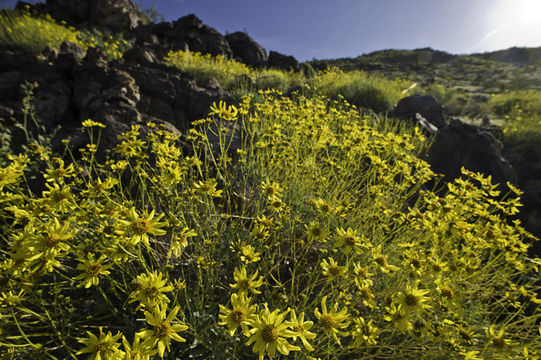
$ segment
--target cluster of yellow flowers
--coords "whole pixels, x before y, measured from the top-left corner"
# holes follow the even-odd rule
[[[102,124],[88,119],[83,124],[91,139],[79,156],[72,155],[71,161],[37,150],[25,156],[11,157],[11,163],[0,169],[0,285],[0,346],[8,348],[15,357],[43,356],[64,358],[88,355],[90,359],[149,359],[167,356],[240,359],[290,356],[298,359],[393,358],[536,359],[541,350],[540,327],[539,260],[527,254],[531,236],[511,217],[518,212],[520,191],[509,184],[510,194],[504,197],[490,178],[463,169],[463,178],[448,184],[447,191],[433,192],[426,186],[437,177],[418,156],[428,144],[418,129],[403,127],[362,114],[346,101],[296,95],[287,98],[277,91],[262,91],[256,99],[248,95],[236,107],[222,102],[211,106],[208,117],[197,121],[184,140],[155,124],[135,125],[122,135],[103,163],[96,161]],[[40,195],[28,189],[25,180],[34,175],[45,185]],[[30,175],[25,169],[36,162],[44,171]]]
[[[64,40],[78,44],[86,49],[94,47],[103,50],[107,58],[111,60],[121,58],[124,51],[128,49],[129,45],[123,37],[119,35],[105,35],[98,31],[80,31],[71,26],[67,26],[66,22],[56,22],[49,14],[43,15],[34,14],[27,10],[22,11],[6,10],[0,14],[0,45],[21,47],[29,52],[37,54],[42,51],[48,46],[59,49]]]

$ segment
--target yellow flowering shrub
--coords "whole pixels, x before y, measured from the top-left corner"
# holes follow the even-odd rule
[[[38,54],[48,46],[58,49],[64,41],[73,42],[87,49],[92,47],[98,48],[104,52],[107,58],[111,60],[121,58],[124,51],[128,49],[129,45],[121,35],[106,35],[96,30],[91,31],[87,30],[80,31],[63,23],[56,22],[49,14],[43,15],[32,14],[28,11],[8,10],[3,10],[0,14],[0,47],[12,47],[21,48],[31,54]]]
[[[416,129],[364,115],[344,100],[298,95],[289,98],[276,91],[262,91],[257,101],[249,95],[238,104],[213,104],[207,118],[196,121],[183,140],[152,123],[145,136],[138,125],[118,137],[120,142],[102,164],[95,159],[102,124],[89,120],[83,123],[92,141],[68,164],[54,156],[11,157],[11,162],[0,170],[0,285],[0,346],[17,358],[157,359],[162,358],[227,359],[281,358],[310,359],[508,359],[536,358],[541,350],[539,272],[540,260],[527,254],[532,238],[513,217],[520,207],[518,188],[505,196],[489,177],[463,170],[464,177],[449,184],[445,192],[433,192],[429,183],[438,177],[419,156],[429,141]],[[23,180],[29,163],[38,163],[45,190],[39,194],[29,190]]]

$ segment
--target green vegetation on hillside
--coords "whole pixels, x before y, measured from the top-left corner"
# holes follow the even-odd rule
[[[108,59],[116,59],[121,58],[123,53],[128,47],[127,42],[123,39],[122,35],[104,34],[96,30],[90,31],[80,31],[63,23],[58,23],[48,15],[42,16],[32,14],[27,11],[7,10],[0,10],[0,48],[15,48],[24,50],[29,54],[35,55],[41,52],[48,46],[58,49],[64,41],[74,42],[86,49],[93,47],[98,48],[103,51]]]

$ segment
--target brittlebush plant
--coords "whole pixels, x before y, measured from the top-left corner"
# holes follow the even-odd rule
[[[541,351],[538,260],[527,255],[531,237],[512,216],[518,212],[520,191],[510,185],[511,193],[504,196],[489,177],[463,170],[463,178],[450,183],[446,192],[434,193],[428,185],[436,176],[418,155],[429,142],[418,128],[401,127],[375,117],[365,116],[345,101],[297,95],[290,99],[275,91],[260,92],[260,102],[246,96],[237,107],[223,102],[212,105],[208,117],[195,122],[181,145],[179,137],[150,122],[145,132],[137,125],[118,137],[119,142],[103,163],[95,160],[102,124],[88,119],[83,125],[92,140],[71,161],[37,151],[14,157],[0,171],[0,261],[0,347],[11,358],[90,359],[263,359],[274,358],[313,359],[536,359]],[[33,162],[40,163],[45,190],[41,193],[28,192],[25,169]]]
[[[68,41],[79,45],[88,50],[90,48],[97,48],[104,52],[107,59],[111,60],[116,59],[120,59],[129,46],[121,34],[104,34],[97,30],[78,30],[73,27],[69,26],[64,22],[56,22],[49,14],[43,15],[32,13],[28,9],[23,10],[4,10],[0,12],[0,47],[5,48],[15,48],[22,49],[28,53],[33,54],[37,54],[41,52],[48,46],[53,48],[60,49],[62,43]]]

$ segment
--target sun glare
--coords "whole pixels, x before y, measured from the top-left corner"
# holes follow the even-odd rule
[[[529,25],[541,22],[541,1],[537,0],[524,0],[522,1],[513,1],[511,2],[516,9],[517,17],[517,21],[522,25]]]
[[[492,8],[487,8],[485,21],[486,31],[482,40],[478,45],[477,51],[482,50],[482,51],[502,49],[514,46],[541,46],[541,40],[538,33],[541,33],[541,0],[501,0],[492,2]]]

